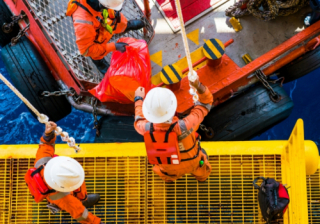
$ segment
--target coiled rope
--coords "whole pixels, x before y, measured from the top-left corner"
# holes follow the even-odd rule
[[[0,79],[17,95],[26,105],[33,113],[37,116],[40,123],[46,124],[49,122],[49,118],[45,115],[40,113],[21,93],[0,73]],[[73,137],[69,137],[69,135],[67,132],[63,132],[63,130],[59,127],[58,126],[55,130],[55,134],[61,136],[62,141],[66,141],[69,146],[69,147],[74,148],[76,153],[80,151],[80,147],[76,145],[75,140]]]
[[[274,19],[279,16],[288,16],[295,13],[300,9],[305,6],[309,4],[309,0],[290,0],[286,1],[268,0],[241,0],[237,2],[232,6],[228,8],[225,12],[226,16],[239,18],[250,14],[257,18],[261,19],[265,21],[269,21]],[[263,10],[260,9],[263,8]]]
[[[180,0],[175,0],[176,7],[178,16],[180,22],[181,32],[185,50],[187,60],[189,69],[188,77],[189,81],[194,82],[198,77],[197,73],[193,70],[193,67],[190,52],[188,44],[187,37],[184,24],[181,7]],[[193,96],[193,100],[194,102],[198,101],[198,98],[197,91],[194,87],[190,86],[190,88],[189,93]]]

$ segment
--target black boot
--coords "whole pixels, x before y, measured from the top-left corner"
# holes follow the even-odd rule
[[[100,199],[100,195],[98,194],[88,194],[87,197],[88,198],[84,201],[82,201],[82,204],[87,208],[91,207],[96,204],[97,204]]]
[[[110,66],[108,62],[103,58],[104,59],[98,60],[94,60],[92,59],[93,62],[99,71],[100,71],[104,76]]]
[[[132,30],[138,30],[144,27],[145,27],[145,23],[141,20],[129,20],[127,24],[127,27],[125,31],[124,32]]]

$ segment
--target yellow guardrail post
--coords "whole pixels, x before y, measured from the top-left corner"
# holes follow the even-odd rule
[[[283,184],[287,184],[289,194],[290,198],[289,208],[284,217],[284,223],[295,224],[307,224],[308,220],[307,193],[306,183],[304,180],[306,176],[305,146],[304,141],[304,133],[303,120],[299,119],[296,124],[292,132],[287,144],[284,148],[281,165],[283,170],[282,174],[282,178]]]

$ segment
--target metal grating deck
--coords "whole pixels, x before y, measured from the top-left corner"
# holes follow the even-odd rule
[[[316,173],[313,175],[307,176],[307,192],[308,208],[309,224],[320,224],[320,169],[318,169]]]
[[[152,166],[147,164],[145,156],[127,157],[77,158],[85,170],[88,193],[98,193],[102,196],[99,204],[90,210],[101,218],[105,223],[259,223],[264,224],[258,208],[257,191],[253,189],[252,180],[258,176],[269,176],[281,181],[281,155],[235,155],[231,156],[215,155],[210,157],[213,171],[207,182],[199,184],[192,176],[187,175],[173,184],[166,184],[156,175],[152,171]],[[0,215],[1,223],[12,223],[16,224],[29,223],[76,223],[68,214],[62,213],[55,215],[51,215],[45,206],[45,202],[39,205],[34,202],[28,191],[24,181],[24,175],[27,169],[32,166],[34,159],[1,159],[0,164],[1,171],[0,180],[0,202],[2,207]]]
[[[101,81],[101,78],[98,71],[92,62],[90,58],[83,57],[79,52],[75,42],[76,39],[73,24],[71,17],[67,17],[65,14],[69,0],[28,0],[31,7],[40,20],[42,24],[46,29],[48,34],[52,39],[76,75],[81,80],[83,80],[97,83]],[[142,19],[145,23],[147,32],[145,36],[142,30],[132,31],[122,34],[115,34],[111,40],[111,42],[115,42],[122,37],[132,37],[138,39],[143,39],[150,43],[154,35],[154,29],[148,21],[139,7],[135,0],[126,0],[122,12],[126,16],[128,20],[135,19]],[[111,53],[106,56],[107,61],[111,60]]]

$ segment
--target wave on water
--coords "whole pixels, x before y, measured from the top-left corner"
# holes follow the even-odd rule
[[[23,102],[1,81],[0,82],[0,144],[37,144],[44,130],[44,125],[38,122],[31,114]],[[93,125],[93,117],[91,114],[80,111],[73,108],[72,112],[66,117],[58,122],[57,123],[64,131],[68,132],[70,136],[74,137],[77,143],[89,143],[94,142],[95,134],[95,130],[92,129]],[[3,62],[0,59],[0,73],[10,80],[8,73],[4,68]],[[57,142],[58,143],[62,142],[60,137],[58,137]]]

